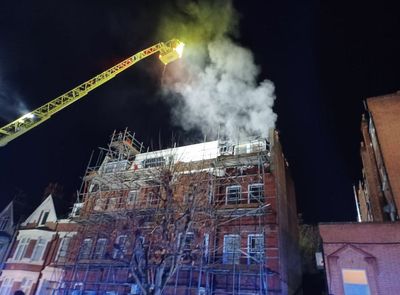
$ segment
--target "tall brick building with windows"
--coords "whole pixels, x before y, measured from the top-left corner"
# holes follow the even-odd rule
[[[391,94],[367,99],[366,104],[368,108],[368,113],[363,118],[361,124],[361,129],[363,137],[363,141],[361,144],[361,154],[363,166],[363,181],[361,181],[357,191],[357,195],[360,211],[360,216],[362,221],[378,221],[397,220],[399,216],[398,208],[400,208],[400,110],[400,92]]]
[[[269,141],[257,138],[241,142],[214,141],[144,153],[142,147],[128,131],[113,134],[106,151],[86,171],[79,200],[74,206],[68,220],[56,222],[58,226],[48,232],[51,245],[43,251],[44,263],[37,271],[39,275],[31,281],[35,287],[28,290],[28,294],[266,294],[297,294],[301,289],[301,275],[299,254],[296,204],[293,186],[276,132]],[[8,276],[1,275],[0,295],[3,289],[7,293]],[[14,249],[10,262],[10,269],[16,254]],[[16,247],[22,247],[23,240],[22,235]],[[27,246],[22,255],[28,255]]]

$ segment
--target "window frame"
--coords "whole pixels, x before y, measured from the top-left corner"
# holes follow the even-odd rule
[[[347,268],[341,268],[343,292],[344,295],[351,294],[349,293],[346,294],[346,285],[357,285],[366,286],[367,289],[366,290],[367,292],[360,295],[368,295],[372,294],[370,285],[368,281],[368,277],[367,270],[365,269],[357,269]],[[363,272],[365,281],[365,283],[355,284],[357,283],[346,282],[345,273],[347,272]]]
[[[113,259],[123,259],[125,256],[127,252],[127,249],[126,244],[128,240],[128,235],[126,234],[122,234],[116,237],[114,245],[112,255]],[[122,244],[121,241],[121,240],[123,240]]]
[[[93,246],[93,239],[91,238],[85,238],[83,241],[82,245],[79,252],[78,259],[90,259],[91,254]],[[90,242],[91,243],[86,243],[86,242]],[[89,245],[84,245],[87,244]]]
[[[97,238],[96,244],[94,248],[93,255],[93,259],[104,259],[104,255],[105,257],[108,241],[108,239],[106,238],[99,238],[98,240]]]
[[[13,259],[16,261],[19,261],[23,259],[25,255],[27,249],[30,242],[30,238],[25,237],[21,237],[20,241],[19,239],[18,241],[18,245],[17,245]]]
[[[265,197],[264,184],[262,183],[252,183],[248,185],[248,203],[264,203],[265,201]],[[251,197],[251,188],[253,187],[260,187],[262,188],[261,192],[261,196],[255,198]],[[255,201],[252,201],[253,200]]]
[[[45,239],[41,237],[39,237],[36,241],[36,243],[31,256],[31,261],[39,261],[43,260],[43,255],[45,251],[48,241]]]
[[[223,264],[240,264],[241,252],[241,236],[238,234],[226,234],[225,236],[224,234],[223,247]],[[227,240],[233,238],[237,239],[238,248],[233,250],[227,251],[228,245]],[[229,256],[232,255],[232,258]]]
[[[242,189],[241,185],[229,185],[231,186],[227,186],[225,192],[225,204],[228,205],[240,204],[242,200],[241,195],[242,197]],[[230,200],[229,195],[234,194],[230,192],[227,191],[234,188],[238,188],[239,190],[239,191],[235,193],[237,197],[236,198],[234,202],[232,202],[233,200],[234,199]]]
[[[248,234],[247,241],[247,248],[248,260],[248,264],[254,264],[261,263],[260,259],[263,259],[265,254],[265,241],[264,234]],[[251,246],[253,237],[254,238],[260,238],[260,239],[262,242],[262,249],[259,250],[261,251],[254,251],[252,246]]]
[[[10,292],[12,288],[14,282],[13,278],[5,277],[2,281],[2,283],[0,287],[0,295],[8,295]]]
[[[62,262],[63,261],[60,261],[60,257],[65,262],[67,257],[69,245],[71,241],[72,237],[68,236],[64,236],[61,240],[55,260],[58,262]],[[60,254],[65,253],[62,255]]]

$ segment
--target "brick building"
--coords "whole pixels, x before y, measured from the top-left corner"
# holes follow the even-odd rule
[[[329,294],[339,295],[346,294],[398,294],[400,289],[400,283],[398,276],[400,269],[400,223],[379,223],[369,222],[367,223],[346,223],[320,224],[319,227],[323,243],[325,261],[325,265]]]
[[[70,224],[71,220],[58,220],[56,213],[52,196],[49,195],[21,225],[18,229],[7,259],[0,277],[1,284],[0,289],[0,295],[14,294],[15,291],[20,290],[27,294],[44,294],[41,290],[43,283],[49,278],[45,273],[47,266],[50,262],[50,257],[52,257],[60,235],[63,232],[58,233],[59,227],[64,228],[63,224]],[[69,234],[72,229],[68,229]]]
[[[366,99],[367,113],[362,117],[361,128],[363,139],[360,152],[363,166],[363,179],[355,191],[358,213],[358,223],[342,223],[320,224],[319,229],[322,240],[324,255],[324,262],[329,293],[337,295],[360,294],[399,294],[400,285],[397,276],[400,265],[400,224],[398,220],[398,209],[400,205],[400,98],[400,92]]]
[[[16,243],[7,264],[7,272],[0,277],[2,294],[21,288],[21,281],[15,270],[31,269],[29,279],[22,284],[28,294],[265,294],[298,294],[301,290],[301,268],[298,247],[297,213],[294,189],[276,132],[269,142],[264,139],[254,139],[241,142],[214,141],[144,153],[143,146],[126,130],[120,133],[114,133],[107,149],[101,149],[99,159],[93,159],[85,174],[79,199],[75,204],[68,219],[59,221],[54,214],[49,214],[45,223],[46,229],[42,228],[45,209],[40,206],[20,230]],[[33,266],[33,258],[19,260],[15,258],[22,241],[31,251],[23,251],[23,257],[27,257],[45,236],[43,230],[47,233],[40,265]],[[28,232],[33,234],[26,243],[26,236]],[[30,282],[30,289],[24,287]]]
[[[361,154],[363,166],[363,179],[360,183],[356,193],[359,205],[360,213],[360,217],[362,221],[376,221],[397,220],[399,215],[398,210],[400,207],[400,115],[400,92],[392,94],[369,98],[365,101],[369,112],[363,117],[361,124],[361,129],[363,137],[363,141],[361,144]]]
[[[15,233],[15,227],[16,227],[14,219],[14,206],[12,201],[0,212],[0,270],[3,269],[5,261],[11,248],[11,245],[13,241]]]

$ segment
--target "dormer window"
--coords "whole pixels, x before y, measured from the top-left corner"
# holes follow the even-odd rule
[[[39,223],[40,226],[41,224],[41,226],[46,224],[49,214],[49,211],[46,211],[43,215]]]

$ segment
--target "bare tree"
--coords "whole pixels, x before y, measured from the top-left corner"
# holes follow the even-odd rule
[[[211,193],[208,172],[199,172],[184,174],[165,168],[159,172],[159,185],[157,189],[150,192],[157,201],[153,214],[143,217],[139,216],[133,217],[136,230],[133,245],[133,250],[131,262],[131,277],[145,295],[151,294],[160,295],[182,265],[201,263],[201,259],[204,259],[206,249],[205,236],[211,233],[213,227],[212,204],[210,197]]]

